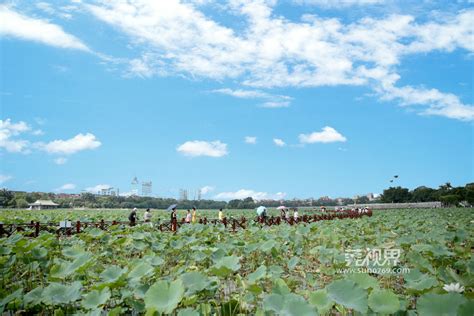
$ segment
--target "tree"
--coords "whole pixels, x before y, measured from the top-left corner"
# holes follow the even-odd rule
[[[6,208],[13,205],[14,199],[14,195],[12,191],[6,189],[2,189],[1,191],[0,189],[0,205],[2,208]]]
[[[357,198],[356,203],[359,204],[366,204],[370,202],[369,198],[366,196],[361,196]]]
[[[399,187],[391,187],[388,189],[384,190],[381,199],[382,202],[387,203],[405,203],[410,201],[411,199],[411,195],[409,191],[409,189],[398,186]]]
[[[28,202],[23,198],[18,198],[20,199],[16,199],[16,208],[27,208],[28,206]]]
[[[465,195],[465,199],[470,205],[474,205],[474,187],[468,187],[467,186]]]
[[[436,198],[435,194],[436,190],[429,188],[425,186],[421,186],[412,191],[412,195],[412,199],[411,197],[412,202],[427,202],[431,201],[436,200]]]
[[[440,201],[446,206],[456,206],[461,202],[462,198],[461,196],[454,194],[448,194],[450,195],[445,195],[440,197]]]

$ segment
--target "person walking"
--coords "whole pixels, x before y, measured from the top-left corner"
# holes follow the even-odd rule
[[[218,214],[218,218],[221,222],[224,218],[224,214],[222,208],[220,208]]]
[[[135,226],[136,222],[138,219],[137,212],[137,208],[133,208],[132,212],[130,213],[128,218],[130,222],[130,226]]]
[[[187,213],[185,218],[185,222],[187,223],[191,223],[192,217],[192,216],[189,209],[188,208]]]
[[[171,217],[170,219],[172,223],[173,221],[173,220],[177,219],[177,214],[176,207],[172,209],[171,213]]]
[[[148,223],[149,222],[151,222],[152,215],[149,208],[147,208],[144,214],[144,221]]]
[[[197,211],[195,207],[191,208],[193,209],[192,214],[192,223],[196,223],[197,219]]]

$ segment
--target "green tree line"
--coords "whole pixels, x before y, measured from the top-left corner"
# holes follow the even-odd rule
[[[0,208],[27,208],[28,204],[40,199],[52,200],[57,203],[63,208],[83,207],[88,208],[143,208],[164,209],[173,204],[178,204],[180,209],[189,209],[193,207],[201,209],[217,209],[221,208],[236,209],[251,209],[261,205],[269,207],[277,207],[282,204],[288,207],[319,206],[333,206],[338,205],[338,201],[334,199],[323,198],[319,199],[266,200],[256,202],[250,197],[243,199],[236,199],[228,201],[200,200],[178,200],[171,198],[143,197],[139,196],[102,196],[86,193],[76,196],[72,195],[68,196],[51,193],[11,191],[3,188],[0,192]],[[447,206],[456,206],[462,203],[466,205],[474,205],[474,183],[467,184],[463,187],[453,187],[449,182],[435,189],[424,186],[411,190],[401,187],[391,187],[383,191],[380,200],[371,201],[364,196],[354,199],[346,198],[342,200],[342,205],[349,205],[354,203],[365,204],[373,202],[394,203],[421,202],[440,201]]]

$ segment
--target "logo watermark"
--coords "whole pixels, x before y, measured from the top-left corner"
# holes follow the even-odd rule
[[[399,266],[402,249],[392,248],[359,248],[357,249],[347,249],[344,255],[346,264],[346,268],[337,269],[336,273],[342,274],[357,273],[392,274],[402,274],[409,273],[411,269]]]

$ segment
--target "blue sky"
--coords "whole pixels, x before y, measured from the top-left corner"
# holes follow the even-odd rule
[[[468,1],[425,1],[414,5],[406,1],[365,0],[235,1],[77,1],[4,1],[0,4],[1,68],[0,180],[3,187],[29,191],[80,192],[106,186],[118,187],[123,194],[130,192],[132,177],[153,182],[153,195],[176,197],[180,188],[192,190],[202,188],[206,198],[225,199],[251,197],[258,198],[335,197],[384,191],[393,175],[399,174],[398,185],[414,188],[420,185],[437,186],[447,181],[459,186],[473,181],[473,92],[474,10]]]

